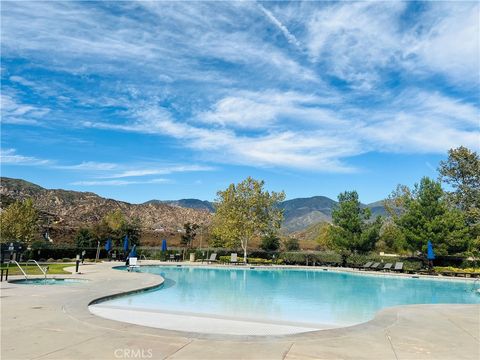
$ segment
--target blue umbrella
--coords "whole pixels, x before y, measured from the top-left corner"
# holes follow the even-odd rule
[[[166,239],[163,239],[162,242],[162,251],[167,251],[167,243]]]
[[[134,245],[131,250],[128,256],[129,258],[133,257],[137,257],[136,245]]]
[[[129,242],[128,235],[126,235],[124,239],[123,248],[124,251],[127,252],[129,248]]]
[[[105,249],[108,253],[112,248],[112,242],[110,238],[109,238],[106,243],[105,245]]]
[[[432,241],[428,241],[427,248],[427,259],[430,260],[434,260],[435,258],[435,254],[433,250],[433,246],[431,242]]]

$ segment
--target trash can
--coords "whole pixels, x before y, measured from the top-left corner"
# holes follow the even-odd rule
[[[195,253],[190,253],[190,262],[195,262]]]

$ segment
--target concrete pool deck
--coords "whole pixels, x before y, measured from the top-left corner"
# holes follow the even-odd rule
[[[480,358],[480,305],[419,305],[396,307],[383,310],[372,321],[355,326],[293,335],[258,337],[200,334],[157,329],[105,319],[89,313],[88,306],[93,300],[115,294],[160,285],[161,277],[147,273],[125,272],[112,270],[113,262],[81,266],[82,275],[66,275],[61,277],[89,279],[88,282],[62,286],[37,286],[8,283],[1,283],[1,359],[8,359],[184,359],[476,359]],[[145,262],[151,264],[160,262]]]

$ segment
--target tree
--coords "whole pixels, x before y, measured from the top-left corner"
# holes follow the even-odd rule
[[[462,210],[467,211],[480,208],[480,156],[475,152],[471,151],[467,148],[462,146],[458,148],[449,150],[448,155],[448,160],[440,162],[439,168],[440,180],[451,186],[454,190],[451,194],[455,202]]]
[[[126,221],[125,217],[121,210],[117,209],[108,213],[104,216],[103,221],[113,232],[117,232],[121,230],[121,228],[125,225]]]
[[[92,231],[88,228],[80,228],[77,233],[75,239],[75,241],[77,248],[85,248],[92,247],[94,243],[95,239],[95,237]]]
[[[2,242],[13,241],[20,241],[29,244],[34,240],[37,233],[38,212],[35,208],[31,199],[27,199],[23,201],[16,201],[6,208],[0,215],[1,238]]]
[[[464,214],[457,208],[451,209],[439,182],[423,177],[419,184],[415,184],[414,188],[409,197],[405,199],[405,213],[396,220],[396,224],[401,228],[408,246],[410,250],[425,252],[428,240],[433,243],[437,254],[442,255],[459,253],[468,250],[469,243],[468,234],[468,229],[466,225]]]
[[[337,208],[333,211],[332,215],[334,227],[330,230],[333,244],[338,248],[353,251],[367,252],[373,250],[378,239],[379,232],[381,225],[381,218],[379,217],[372,223],[368,222],[371,215],[370,209],[362,207],[356,191],[347,191],[338,195],[339,204]]]
[[[238,247],[240,244],[244,253],[244,261],[246,263],[248,243],[254,236],[259,238],[268,234],[273,234],[277,233],[283,219],[283,211],[279,209],[278,203],[286,198],[284,192],[276,193],[263,190],[264,182],[249,177],[237,185],[231,184],[226,190],[217,192],[217,198],[215,204],[216,211],[214,215],[213,224],[213,235],[221,238],[226,241],[227,246]]]
[[[184,232],[181,237],[181,242],[183,246],[189,247],[191,246],[196,236],[196,232],[199,227],[199,225],[188,222],[184,224]]]
[[[439,169],[439,179],[451,187],[453,191],[448,193],[449,200],[458,208],[464,211],[467,223],[469,227],[470,236],[477,239],[476,241],[480,242],[480,158],[478,154],[462,146],[458,148],[449,150],[448,155],[448,160],[440,162]]]
[[[284,246],[286,251],[295,251],[300,250],[300,248],[299,241],[295,238],[289,238],[284,242]]]
[[[261,245],[260,243],[260,248],[266,251],[277,251],[280,247],[280,238],[275,234],[268,234],[262,238]]]
[[[380,230],[380,234],[379,239],[376,246],[378,250],[396,253],[402,252],[406,247],[406,243],[405,236],[400,228],[394,222],[390,220],[385,222]]]

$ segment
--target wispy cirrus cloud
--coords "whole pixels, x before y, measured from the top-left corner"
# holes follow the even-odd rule
[[[30,156],[25,156],[17,153],[16,149],[13,149],[0,149],[0,159],[1,164],[8,164],[28,166],[42,166],[51,164],[53,161],[45,159],[40,159],[36,157]]]
[[[70,183],[70,185],[83,186],[123,186],[143,184],[163,184],[173,182],[169,179],[159,178],[154,179],[144,180],[96,180],[78,181]]]
[[[350,162],[350,158],[367,153],[444,153],[448,148],[463,145],[478,149],[479,101],[471,92],[479,83],[479,27],[477,3],[341,2],[307,3],[195,2],[121,2],[103,6],[82,2],[6,2],[2,10],[3,29],[2,50],[7,59],[28,59],[44,72],[52,72],[45,81],[23,74],[20,66],[2,77],[7,89],[1,120],[11,125],[37,126],[48,118],[51,103],[56,101],[56,115],[50,125],[65,129],[90,132],[129,132],[137,135],[156,136],[176,150],[210,162],[331,172],[350,172],[358,170]],[[79,164],[56,166],[65,170],[83,170],[104,178],[122,178],[170,174],[186,171],[203,171],[204,165],[139,164],[129,165],[87,161]],[[68,106],[62,107],[61,95]]]

